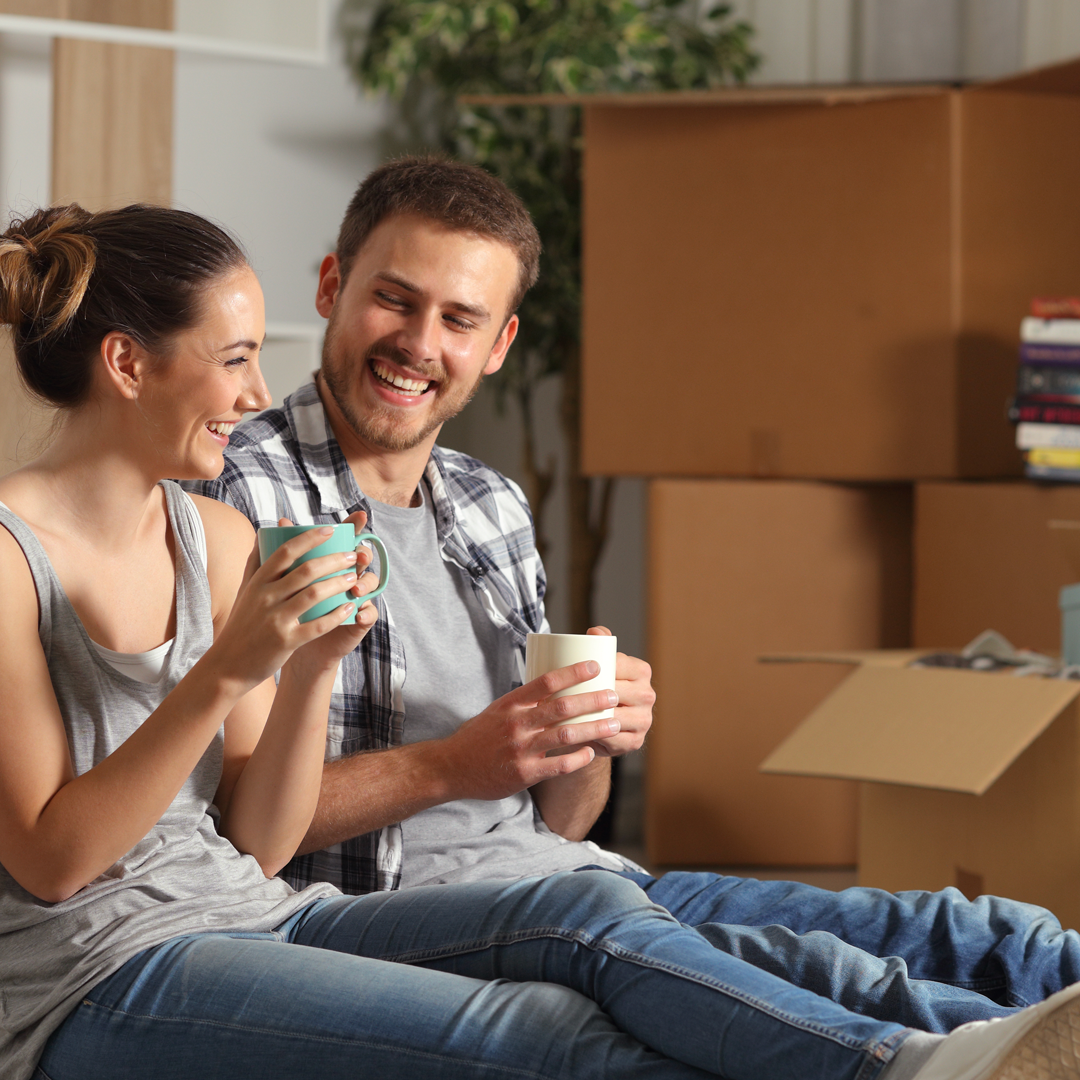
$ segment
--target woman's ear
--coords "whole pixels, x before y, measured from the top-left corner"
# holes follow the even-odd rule
[[[150,366],[149,357],[145,351],[130,335],[118,331],[110,333],[103,338],[99,350],[99,355],[107,384],[123,397],[132,400],[137,399],[145,384],[145,378]]]

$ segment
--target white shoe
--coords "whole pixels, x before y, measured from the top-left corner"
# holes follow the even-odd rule
[[[965,1024],[949,1034],[916,1075],[915,1080],[1080,1080],[1080,982],[1008,1018]]]

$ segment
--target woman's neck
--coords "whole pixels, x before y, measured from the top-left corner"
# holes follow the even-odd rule
[[[160,495],[155,492],[160,478],[148,464],[132,453],[124,432],[100,411],[84,408],[65,416],[51,445],[39,458],[0,480],[0,499],[33,526],[49,533],[76,533],[82,542],[96,548],[124,548],[137,541],[150,517],[154,517],[160,506]]]

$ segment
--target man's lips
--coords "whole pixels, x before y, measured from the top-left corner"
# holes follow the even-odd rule
[[[371,358],[370,367],[377,384],[393,392],[406,397],[418,398],[428,391],[435,384],[433,380],[423,380],[408,378],[399,374],[377,358]]]

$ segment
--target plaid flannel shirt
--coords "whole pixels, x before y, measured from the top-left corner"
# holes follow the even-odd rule
[[[362,494],[330,428],[314,382],[307,383],[287,398],[281,409],[270,409],[239,426],[230,438],[222,474],[215,480],[184,483],[186,489],[228,503],[243,512],[256,528],[274,525],[284,516],[299,524],[337,523],[356,510],[366,511],[370,530],[378,532],[378,508]],[[466,572],[483,609],[518,651],[522,675],[526,634],[547,629],[543,606],[546,577],[535,546],[532,520],[526,500],[517,485],[475,459],[435,445],[425,472],[432,492],[442,557]],[[359,647],[341,662],[331,701],[326,760],[401,744],[404,716],[402,694],[407,660],[384,595],[377,600],[381,617]],[[400,882],[402,847],[399,823],[293,859],[280,875],[297,889],[317,881],[329,882],[350,895],[396,888]]]

